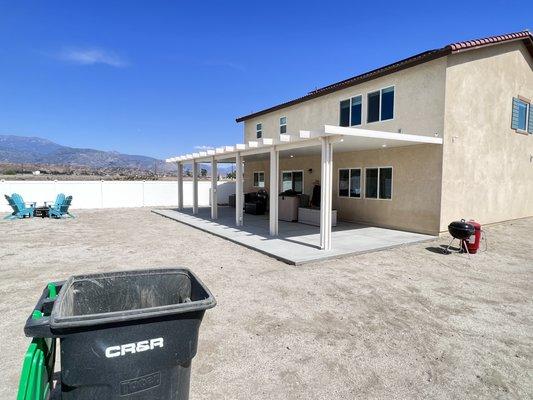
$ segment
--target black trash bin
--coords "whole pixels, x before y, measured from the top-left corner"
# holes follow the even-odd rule
[[[180,400],[188,399],[191,362],[197,351],[198,332],[205,310],[215,306],[216,301],[207,288],[192,272],[186,269],[152,269],[76,276],[55,284],[59,292],[55,299],[49,299],[49,287],[44,290],[36,308],[43,316],[35,319],[35,313],[28,318],[24,329],[27,336],[59,338],[61,353],[61,398],[65,400],[106,399]]]

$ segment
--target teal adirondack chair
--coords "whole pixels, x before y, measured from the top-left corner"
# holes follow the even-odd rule
[[[64,202],[65,200],[65,196],[63,193],[59,193],[53,203],[47,204],[50,202],[45,202],[45,206],[47,206],[51,208],[53,207],[57,207],[61,206]]]
[[[12,196],[5,195],[6,199],[13,210],[12,214],[9,215],[3,218],[6,219],[21,219],[26,216],[33,217],[35,207],[35,203],[31,203],[28,207],[20,195],[16,193],[13,193]]]
[[[61,204],[55,204],[49,208],[49,214],[50,218],[61,218],[66,215],[72,218],[76,217],[68,211],[72,201],[72,196],[67,196]]]

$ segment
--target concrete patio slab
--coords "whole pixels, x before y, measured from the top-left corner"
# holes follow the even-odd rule
[[[192,209],[185,209],[181,211],[173,209],[157,209],[152,212],[210,233],[268,255],[292,265],[296,265],[350,255],[377,251],[397,246],[426,241],[435,239],[434,236],[344,222],[340,222],[332,231],[332,249],[328,251],[320,250],[319,246],[320,238],[319,227],[293,222],[279,221],[279,237],[269,237],[269,223],[267,215],[260,216],[245,214],[243,227],[235,227],[235,208],[219,207],[219,217],[216,221],[210,220],[210,207],[200,208],[198,215],[192,215]]]

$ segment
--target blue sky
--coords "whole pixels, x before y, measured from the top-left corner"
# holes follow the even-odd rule
[[[533,1],[364,2],[354,1],[186,1],[4,1],[0,1],[0,133],[43,137],[65,145],[103,149],[164,158],[193,150],[197,146],[230,144],[242,141],[242,126],[234,122],[235,117],[300,96],[315,88],[352,76],[428,49],[439,47],[451,42],[533,28]]]

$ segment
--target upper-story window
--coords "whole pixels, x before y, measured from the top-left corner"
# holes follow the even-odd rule
[[[287,130],[287,118],[285,117],[281,117],[279,121],[279,133],[282,134],[286,134]]]
[[[533,135],[533,107],[531,107],[531,104],[524,99],[520,98],[513,98],[512,115],[512,129],[519,131],[528,132]]]
[[[262,138],[262,123],[257,123],[256,126],[256,138]]]
[[[367,123],[388,120],[394,118],[394,87],[389,87],[380,90],[368,93],[367,98]]]
[[[339,126],[353,126],[360,125],[362,120],[362,96],[360,95],[354,97],[350,99],[344,100],[340,102],[340,117]]]

